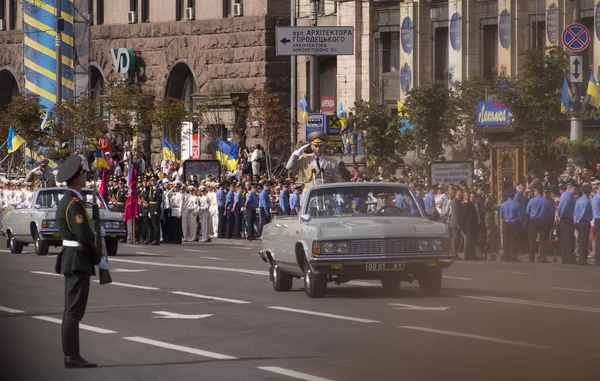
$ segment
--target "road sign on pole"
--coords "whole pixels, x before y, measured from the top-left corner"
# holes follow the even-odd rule
[[[573,83],[581,83],[583,78],[582,73],[582,56],[574,55],[569,57],[570,63],[570,82]]]
[[[566,49],[572,52],[580,52],[586,49],[590,42],[591,38],[589,30],[583,25],[578,23],[574,23],[569,25],[565,28],[562,36],[562,40],[564,45]]]
[[[320,27],[316,26],[312,27],[276,27],[276,55],[295,55],[310,56],[333,55],[354,55],[354,28],[350,26],[330,27],[326,26]]]

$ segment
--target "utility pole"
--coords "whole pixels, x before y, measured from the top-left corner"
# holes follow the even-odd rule
[[[296,82],[297,62],[297,58],[294,54],[290,57],[291,61],[291,84],[290,107],[290,136],[291,148],[293,151],[296,144],[297,134],[296,128],[297,118],[297,95]],[[290,26],[296,26],[296,0],[290,0]]]
[[[582,128],[582,116],[585,111],[586,103],[582,101],[582,87],[580,83],[572,83],[573,105],[573,110],[570,122],[570,141],[582,141],[582,137],[583,133]],[[573,23],[581,23],[581,0],[571,0],[573,4]],[[571,51],[570,55],[575,55]]]
[[[64,19],[60,16],[62,16],[62,1],[55,1],[56,5],[56,25],[55,30],[56,34],[55,38],[56,58],[56,104],[60,103],[62,100],[62,32],[64,29]]]
[[[320,107],[316,106],[320,104],[317,98],[318,92],[317,93],[318,80],[318,56],[310,56],[310,107],[313,112],[317,111]],[[318,4],[318,0],[310,0],[309,13],[310,26],[317,26]]]

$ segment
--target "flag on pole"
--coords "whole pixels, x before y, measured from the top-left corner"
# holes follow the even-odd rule
[[[18,135],[12,126],[10,126],[7,141],[7,145],[8,153],[11,153],[15,151],[22,145],[26,142],[20,135]]]
[[[299,115],[304,121],[308,121],[310,117],[309,116],[310,110],[307,103],[306,99],[306,95],[305,97],[300,98],[299,108],[301,111]]]
[[[586,102],[591,105],[595,108],[600,108],[600,95],[597,83],[593,75],[593,71],[591,71],[586,94]]]
[[[177,161],[174,151],[175,151],[173,147],[167,140],[164,136],[163,138],[163,160],[169,160],[174,162]]]
[[[343,118],[345,117],[345,113],[344,111],[342,102],[340,102],[339,105],[338,116],[339,118]]]
[[[106,200],[107,194],[106,189],[107,191],[107,169],[103,167],[102,174],[99,190],[99,194],[103,197],[102,198]]]
[[[124,215],[124,221],[126,222],[138,216],[138,197],[136,187],[135,169],[135,165],[130,165],[127,182],[127,185],[129,189],[129,194],[127,197]]]
[[[46,112],[42,122],[40,126],[40,130],[43,130],[49,126],[47,124],[48,120],[49,114],[50,113]]]
[[[95,164],[96,168],[103,168],[110,169],[110,168],[107,162],[102,155],[102,154],[99,148],[96,148],[95,155]]]
[[[569,86],[565,75],[563,82],[562,94],[561,99],[561,112],[566,114],[573,105],[573,99],[572,92]]]
[[[239,160],[238,148],[235,141],[230,142],[223,140],[216,140],[216,155],[218,160],[226,167],[231,171],[235,171],[237,167]]]

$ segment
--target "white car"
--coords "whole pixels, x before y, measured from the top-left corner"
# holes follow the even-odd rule
[[[265,225],[262,233],[260,255],[270,266],[270,277],[275,291],[290,291],[294,279],[303,277],[306,293],[311,299],[325,296],[328,282],[344,283],[354,279],[379,280],[384,288],[391,291],[397,290],[401,282],[418,280],[421,291],[425,294],[433,296],[439,294],[442,284],[442,269],[451,265],[453,256],[450,250],[449,231],[446,225],[425,218],[422,206],[406,185],[391,183],[338,183],[315,186],[302,195],[300,216],[278,216],[271,222]]]

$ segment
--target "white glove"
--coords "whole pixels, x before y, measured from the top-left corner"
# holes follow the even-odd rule
[[[299,157],[300,156],[301,156],[304,151],[311,145],[309,144],[307,144],[298,149],[299,150],[294,151],[294,155]]]
[[[107,260],[103,257],[98,265],[98,268],[104,270],[108,270],[110,266]]]

